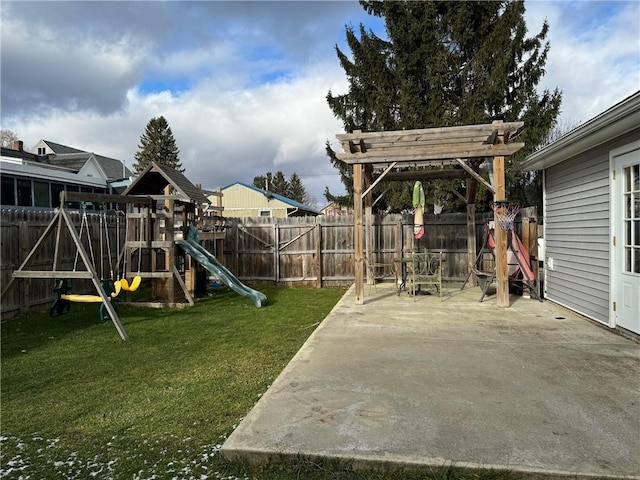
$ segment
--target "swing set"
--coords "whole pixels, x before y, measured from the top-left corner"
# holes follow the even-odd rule
[[[118,209],[114,211],[116,218],[116,242],[117,246],[116,263],[116,269],[114,274],[113,261],[107,215],[107,203],[101,203],[102,210],[99,221],[100,252],[99,256],[100,262],[100,277],[103,289],[111,299],[116,299],[122,290],[134,292],[141,285],[140,268],[140,262],[138,262],[138,273],[129,284],[125,277],[126,269],[126,256],[120,242],[120,220],[123,215],[126,222],[126,213]],[[102,297],[98,295],[68,293],[74,288],[70,278],[56,279],[53,290],[59,295],[50,308],[50,317],[69,312],[71,303],[103,303]],[[87,208],[92,202],[81,202],[82,213],[80,230],[78,238],[87,248],[92,264],[97,271],[90,227],[88,220]],[[109,317],[104,304],[100,307],[100,318],[105,321]],[[76,250],[73,268],[73,272],[77,271],[80,250]],[[105,276],[104,265],[105,252],[109,265],[109,276]],[[117,304],[113,303],[114,309],[118,312]],[[125,229],[125,242],[128,237],[128,233]],[[139,259],[143,256],[139,253]]]
[[[125,249],[120,248],[119,218],[124,212],[115,211],[118,216],[116,237],[118,246],[117,265],[123,264],[119,272],[114,273],[106,212],[106,204],[135,204],[144,206],[151,210],[154,201],[149,197],[68,192],[63,191],[60,195],[60,206],[43,233],[20,266],[13,272],[12,277],[3,290],[0,297],[4,297],[13,286],[16,280],[25,279],[54,279],[54,291],[59,295],[49,311],[52,316],[59,315],[69,311],[70,303],[102,303],[100,314],[103,319],[110,318],[123,341],[129,337],[120,321],[114,300],[122,290],[133,292],[140,286],[140,259],[142,255],[142,233],[141,231],[138,252],[138,273],[129,284],[125,277],[126,271],[126,263]],[[103,210],[100,216],[100,262],[99,273],[96,267],[96,262],[86,208],[90,203],[103,205]],[[53,264],[53,270],[32,270],[28,268],[41,250],[45,247],[46,240],[56,231]],[[65,233],[70,236],[76,249],[76,253],[72,270],[65,270],[62,266],[62,238]],[[98,295],[83,295],[71,293],[73,279],[84,279],[91,280]],[[81,202],[82,212],[80,230],[78,234],[66,205],[71,202]],[[105,275],[104,260],[105,252],[109,259],[109,275]]]

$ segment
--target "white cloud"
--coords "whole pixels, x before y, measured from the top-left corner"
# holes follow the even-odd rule
[[[36,31],[23,22],[2,22],[3,109],[13,110],[18,108],[32,112],[50,105],[70,109],[95,108],[100,111],[107,112],[120,107],[126,99],[124,93],[129,86],[135,85],[141,74],[141,64],[147,52],[145,45],[132,38],[124,36],[114,42],[106,43],[90,38],[76,38],[60,37],[58,32],[44,26]]]
[[[532,33],[537,33],[545,17],[549,20],[550,28],[549,39],[551,44],[547,65],[547,74],[539,85],[551,90],[557,87],[563,92],[563,100],[561,118],[570,123],[585,122],[640,89],[640,4],[633,2],[532,2],[527,4],[527,22]]]
[[[261,12],[236,18],[223,16],[234,10],[245,11],[234,3],[196,2],[185,4],[189,14],[171,21],[179,4],[172,2],[147,4],[116,2],[98,19],[90,2],[77,4],[77,20],[55,31],[33,16],[44,9],[55,18],[51,26],[69,20],[69,12],[58,12],[61,5],[33,4],[11,3],[12,9],[3,8],[2,24],[3,110],[14,113],[3,119],[3,127],[13,130],[30,146],[42,138],[124,160],[131,166],[141,134],[150,118],[164,115],[173,131],[188,178],[210,189],[238,181],[249,182],[268,171],[298,172],[308,192],[322,202],[325,184],[337,195],[344,191],[338,174],[325,155],[325,142],[343,129],[326,104],[326,92],[343,93],[349,87],[332,47],[344,39],[343,23],[357,24],[361,17],[335,16],[337,12],[356,11],[338,3],[304,6],[302,2],[253,5]],[[581,2],[528,2],[526,16],[531,36],[537,34],[545,18],[549,19],[551,48],[542,87],[563,90],[563,119],[587,121],[640,87],[640,7],[636,2],[611,3]],[[23,104],[5,105],[5,90],[26,86],[30,95],[40,95],[48,106],[38,108],[38,117],[30,117]],[[5,13],[24,9],[23,17],[17,19]],[[296,7],[300,16],[281,17]],[[97,24],[83,29],[74,25],[88,25],[92,19]],[[24,21],[30,15],[35,19],[28,26]],[[87,108],[69,109],[74,102],[78,106]]]
[[[335,134],[341,132],[341,124],[333,116],[324,99],[329,89],[345,90],[346,83],[339,67],[329,64],[301,72],[296,78],[247,89],[221,91],[217,81],[206,82],[185,93],[176,95],[169,91],[145,95],[136,90],[129,91],[126,109],[107,115],[98,115],[93,113],[57,111],[34,122],[12,124],[11,129],[18,132],[27,145],[33,145],[44,135],[46,139],[124,160],[130,167],[140,138],[148,121],[160,115],[164,115],[173,131],[187,177],[209,189],[239,181],[251,183],[255,176],[281,170],[288,176],[295,171],[300,175],[308,192],[322,202],[325,184],[335,193],[342,193],[343,189],[336,171],[331,165],[324,151],[326,141],[335,141]]]

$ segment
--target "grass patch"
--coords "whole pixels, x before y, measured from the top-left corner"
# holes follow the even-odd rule
[[[120,317],[131,339],[122,343],[112,323],[99,320],[98,304],[73,304],[70,314],[50,319],[46,312],[15,318],[2,323],[0,477],[8,479],[191,479],[236,478],[283,479],[347,479],[480,478],[476,475],[463,477],[446,471],[427,476],[395,472],[365,472],[354,470],[349,463],[284,458],[258,467],[226,462],[217,452],[226,438],[344,293],[341,289],[313,289],[260,286],[269,299],[266,307],[257,310],[249,300],[225,288],[212,289],[212,296],[187,309],[120,308]],[[503,476],[486,476],[481,478],[508,478]]]

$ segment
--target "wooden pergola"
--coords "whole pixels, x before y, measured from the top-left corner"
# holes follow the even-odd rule
[[[371,242],[373,224],[372,209],[373,203],[372,189],[382,181],[419,181],[443,178],[467,179],[467,220],[469,263],[471,268],[475,258],[475,199],[478,181],[482,183],[494,194],[494,201],[505,200],[505,157],[513,154],[524,147],[524,143],[511,141],[524,126],[524,122],[508,122],[496,121],[490,124],[379,132],[360,132],[336,135],[344,151],[337,155],[338,159],[353,166],[355,275],[356,304],[364,304],[364,283],[363,224],[367,229],[367,242]],[[496,227],[496,257],[497,301],[499,307],[509,307],[507,251],[507,236],[504,230]],[[487,182],[480,174],[480,165],[486,162],[492,164],[493,181]],[[366,222],[363,222],[363,200],[365,204]],[[368,243],[367,252],[371,251]]]

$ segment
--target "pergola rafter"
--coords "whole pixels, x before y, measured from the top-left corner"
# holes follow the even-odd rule
[[[509,142],[524,127],[524,122],[507,122],[497,121],[490,124],[380,132],[356,132],[336,135],[344,151],[335,157],[353,167],[355,230],[354,234],[355,256],[356,304],[364,304],[364,264],[361,228],[363,224],[363,198],[366,203],[367,249],[368,253],[372,224],[372,188],[382,181],[404,181],[449,178],[467,179],[469,190],[467,213],[468,222],[473,221],[475,214],[475,194],[478,182],[482,182],[493,194],[496,201],[505,199],[504,157],[515,153],[525,146],[520,142]],[[507,246],[506,231],[496,229],[496,260],[498,289],[498,306],[508,307]],[[491,160],[494,180],[492,186],[480,176],[480,166],[487,160]],[[470,262],[475,258],[475,227],[468,226],[468,235]]]

